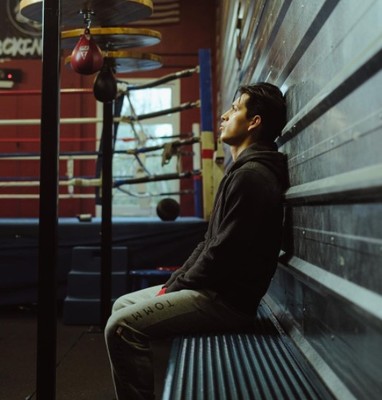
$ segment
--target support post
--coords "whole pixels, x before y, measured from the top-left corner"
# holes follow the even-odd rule
[[[113,145],[113,112],[114,102],[105,102],[103,105],[103,121],[102,144],[102,213],[101,236],[101,287],[100,314],[101,328],[105,327],[111,311],[111,300],[112,292],[111,288],[112,254],[112,167]]]
[[[58,216],[58,172],[60,104],[59,100],[60,82],[60,35],[61,5],[60,0],[45,0],[43,7],[43,51],[42,76],[41,139],[40,187],[39,222],[39,247],[38,272],[39,276],[38,297],[37,359],[36,396],[38,400],[54,400],[56,396],[56,339],[57,332],[56,287],[57,283],[56,272],[57,268]]]

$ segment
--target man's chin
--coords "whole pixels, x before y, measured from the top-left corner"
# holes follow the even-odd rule
[[[224,143],[226,143],[227,138],[224,134],[224,132],[220,132],[219,139]]]
[[[221,135],[220,138],[220,140],[224,143],[228,145],[232,144],[232,139],[223,135]]]

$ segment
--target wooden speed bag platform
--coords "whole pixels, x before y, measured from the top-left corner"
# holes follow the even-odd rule
[[[143,47],[155,45],[161,41],[161,33],[158,31],[142,28],[118,27],[91,27],[89,32],[99,47],[103,50],[109,49],[114,50],[122,48]],[[84,28],[78,29],[66,30],[61,32],[61,38],[62,48],[71,49],[75,46],[79,39],[84,33]]]
[[[114,64],[113,67],[116,73],[123,73],[156,69],[162,66],[163,62],[161,57],[157,55],[150,53],[143,53],[131,51],[104,51],[103,54],[104,58],[107,58]],[[71,56],[67,56],[65,60],[65,65],[68,65],[70,67]]]
[[[116,26],[148,18],[153,13],[153,4],[151,0],[62,0],[61,26],[78,26],[83,21],[83,17],[80,11],[91,11],[95,13],[91,15],[92,24],[96,26]],[[21,0],[20,5],[20,12],[22,16],[31,20],[42,22],[42,18],[43,0]]]

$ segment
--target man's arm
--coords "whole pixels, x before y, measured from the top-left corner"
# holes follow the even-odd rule
[[[239,273],[243,272],[235,269],[247,265],[256,252],[261,253],[262,249],[257,247],[256,240],[261,234],[261,230],[265,223],[264,218],[272,205],[269,199],[269,193],[266,180],[261,174],[246,170],[242,170],[229,180],[224,202],[218,211],[220,220],[217,230],[213,232],[212,237],[205,242],[203,250],[192,265],[188,265],[187,270],[181,272],[168,283],[169,291],[175,291],[183,289],[199,289],[208,288],[213,289],[217,282],[228,281],[233,272]]]

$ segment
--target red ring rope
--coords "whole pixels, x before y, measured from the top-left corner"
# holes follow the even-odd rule
[[[13,95],[41,95],[42,91],[39,89],[32,89],[30,90],[18,90],[14,91],[6,90],[0,90],[0,95],[6,96]],[[93,89],[85,89],[65,88],[60,90],[61,95],[62,94],[93,94]]]

